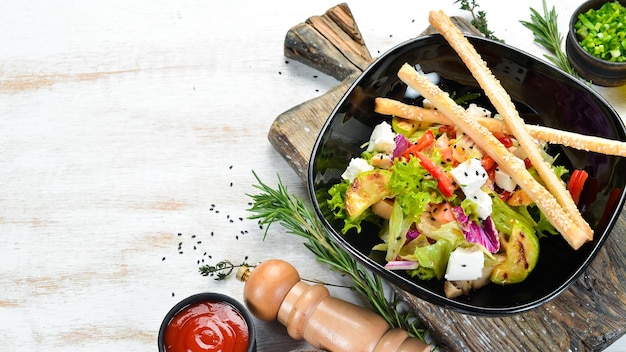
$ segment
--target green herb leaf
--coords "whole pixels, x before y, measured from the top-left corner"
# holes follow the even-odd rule
[[[543,0],[543,15],[534,9],[530,7],[531,15],[530,21],[519,21],[534,34],[534,41],[550,51],[551,55],[546,54],[544,57],[561,69],[574,77],[578,77],[578,75],[569,62],[565,53],[562,49],[562,37],[558,28],[558,16],[554,7],[548,11],[545,0]]]
[[[455,0],[454,3],[460,3],[461,5],[460,9],[464,10],[469,11],[472,16],[472,20],[470,22],[473,26],[487,38],[498,41],[505,42],[494,35],[494,32],[489,29],[485,11],[479,10],[476,8],[480,7],[476,0]]]

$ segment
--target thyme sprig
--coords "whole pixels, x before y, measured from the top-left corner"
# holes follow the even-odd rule
[[[531,14],[530,21],[520,21],[520,23],[530,30],[534,35],[534,42],[546,48],[552,54],[546,54],[543,56],[562,70],[575,77],[578,77],[578,75],[569,62],[566,54],[562,49],[562,42],[563,38],[560,33],[558,27],[558,15],[554,6],[549,11],[545,0],[543,0],[543,15],[538,12],[534,8],[530,8]]]
[[[472,19],[470,22],[473,26],[487,38],[498,41],[502,42],[504,41],[496,37],[493,31],[489,29],[486,15],[486,12],[482,10],[477,10],[480,6],[476,0],[455,0],[454,2],[455,4],[460,3],[461,5],[460,9],[471,12]]]
[[[369,302],[374,310],[379,314],[392,326],[404,329],[411,335],[424,341],[426,330],[413,311],[401,311],[401,301],[394,292],[388,300],[381,279],[367,271],[353,259],[333,241],[313,212],[304,202],[301,198],[290,194],[279,178],[277,188],[275,189],[262,182],[257,175],[253,172],[258,184],[253,186],[261,191],[258,195],[249,195],[253,200],[253,205],[247,210],[254,214],[248,219],[257,219],[265,229],[264,238],[266,238],[271,224],[278,223],[283,226],[288,234],[299,236],[306,240],[305,245],[316,256],[317,260],[330,266],[331,270],[339,272],[349,277],[354,283],[353,289]]]
[[[233,264],[230,260],[223,260],[213,265],[209,265],[209,264],[199,267],[199,271],[202,276],[215,276],[215,280],[219,281],[225,279],[236,269],[243,266],[253,268],[251,267],[256,267],[250,265],[245,261],[238,265]]]

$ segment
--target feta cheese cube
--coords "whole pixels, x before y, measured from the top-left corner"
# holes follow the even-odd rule
[[[503,171],[499,168],[495,168],[495,183],[501,188],[509,192],[513,192],[517,186],[516,182],[512,179],[512,177]]]
[[[473,103],[472,102],[466,110],[467,113],[472,116],[481,117],[491,117],[492,112],[488,110]]]
[[[365,159],[361,158],[352,158],[348,166],[344,172],[341,176],[342,178],[350,181],[351,182],[360,174],[364,172],[369,171],[374,169],[374,167],[368,163]]]
[[[450,255],[446,270],[445,279],[450,281],[469,280],[475,280],[481,278],[484,264],[484,255],[482,251],[475,247],[465,248],[457,247]]]
[[[468,195],[467,198],[475,204],[478,215],[483,220],[490,216],[492,212],[493,201],[489,194],[484,191],[480,189],[471,195]]]
[[[392,129],[391,125],[386,122],[382,122],[375,127],[371,134],[368,146],[366,151],[370,152],[373,151],[377,151],[385,153],[392,153],[395,147],[395,138],[396,136]]]
[[[480,160],[473,158],[465,161],[450,171],[451,176],[462,189],[466,196],[470,196],[479,190],[485,183],[488,178],[487,172],[482,166]]]

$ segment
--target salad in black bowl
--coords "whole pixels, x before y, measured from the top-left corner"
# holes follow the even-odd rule
[[[584,218],[594,230],[594,238],[577,249],[571,247],[505,172],[501,171],[475,143],[452,125],[443,123],[419,123],[389,114],[376,112],[381,100],[393,101],[405,111],[424,108],[433,112],[430,103],[400,80],[397,73],[405,63],[412,65],[476,117],[499,119],[494,108],[462,61],[441,35],[432,35],[405,42],[380,57],[359,77],[339,103],[322,129],[312,153],[309,171],[309,189],[317,212],[333,238],[345,249],[369,268],[396,286],[422,299],[466,313],[493,315],[514,314],[540,305],[559,295],[584,271],[606,239],[623,205],[625,178],[616,172],[626,166],[622,157],[544,143],[545,158],[570,189]],[[511,97],[520,115],[528,125],[536,125],[619,141],[626,140],[626,131],[618,115],[602,97],[574,78],[512,47],[483,38],[467,37]],[[497,138],[524,163],[524,156],[511,136],[503,135]]]

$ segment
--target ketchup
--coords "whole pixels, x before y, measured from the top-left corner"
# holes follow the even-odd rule
[[[248,326],[245,320],[238,310],[229,303],[218,301],[209,301],[190,305],[176,314],[166,327],[164,339],[165,347],[167,352],[196,352],[209,351],[216,352],[220,351],[227,352],[247,352],[249,343],[249,337]]]

